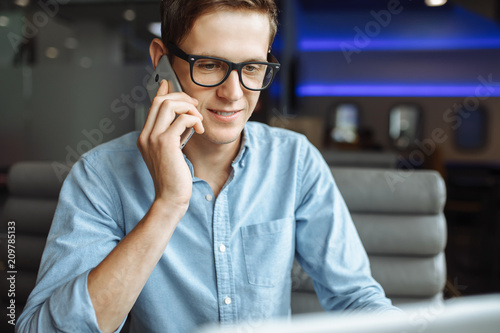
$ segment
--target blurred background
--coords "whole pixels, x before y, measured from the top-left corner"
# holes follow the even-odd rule
[[[448,196],[445,212],[448,225],[447,264],[450,293],[466,295],[500,291],[500,0],[329,0],[278,0],[280,11],[279,32],[271,50],[283,65],[272,87],[264,93],[252,119],[306,134],[311,142],[320,149],[329,164],[343,166],[438,170],[446,181]],[[152,70],[148,52],[149,43],[159,32],[159,1],[141,0],[1,0],[0,5],[0,207],[7,194],[6,175],[10,166],[19,161],[60,161],[62,173],[83,153],[103,142],[141,128],[150,103],[144,86]]]

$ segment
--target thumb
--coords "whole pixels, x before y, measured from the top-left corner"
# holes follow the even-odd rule
[[[166,95],[168,94],[170,89],[169,88],[169,84],[167,80],[163,79],[162,80],[160,83],[160,85],[157,92],[157,96]]]

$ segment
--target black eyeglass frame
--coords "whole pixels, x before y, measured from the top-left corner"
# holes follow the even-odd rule
[[[270,62],[248,61],[250,62],[234,63],[224,59],[215,57],[195,55],[188,54],[186,53],[173,43],[168,43],[167,47],[171,54],[189,63],[190,65],[190,72],[191,80],[196,84],[203,87],[213,87],[218,86],[225,82],[233,70],[237,70],[240,83],[247,89],[253,91],[261,91],[267,89],[271,84],[280,68],[280,64],[274,56],[269,51],[268,58]],[[228,65],[228,69],[226,74],[222,80],[218,84],[208,85],[196,82],[193,76],[193,71],[194,63],[200,59],[208,59],[222,61]],[[258,64],[270,66],[273,70],[271,79],[267,85],[261,88],[250,88],[245,85],[242,78],[242,68],[249,64]]]

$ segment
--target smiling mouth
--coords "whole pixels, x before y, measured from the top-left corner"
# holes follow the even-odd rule
[[[209,109],[209,111],[221,116],[229,116],[233,115],[239,111],[229,111],[231,112],[224,111],[220,111]]]

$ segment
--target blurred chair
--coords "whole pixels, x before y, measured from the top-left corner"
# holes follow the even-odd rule
[[[8,221],[15,222],[15,263],[16,279],[15,284],[16,288],[15,295],[17,317],[19,316],[29,295],[35,284],[41,258],[57,203],[59,193],[62,183],[59,179],[50,162],[21,162],[14,165],[9,169],[7,183],[9,193],[1,215],[2,253],[7,254],[6,236]],[[14,270],[7,266],[5,254],[1,260],[3,261],[2,268],[5,272]],[[5,291],[9,289],[5,278],[0,281],[1,290]],[[10,302],[6,291],[1,294],[2,303]],[[2,305],[3,312],[6,307]]]
[[[348,150],[339,150],[325,149],[320,151],[328,165],[335,168],[342,167],[378,168],[385,169],[395,169],[398,164],[397,156],[395,152],[381,151]]]
[[[432,171],[415,171],[349,168],[331,168],[333,175],[350,211],[358,232],[370,259],[372,274],[385,290],[387,296],[397,305],[414,302],[442,300],[442,294],[446,281],[446,265],[444,253],[447,238],[446,223],[443,211],[446,198],[445,184],[439,173]],[[292,273],[292,289],[292,314],[323,311],[315,293],[312,281],[295,261]]]

